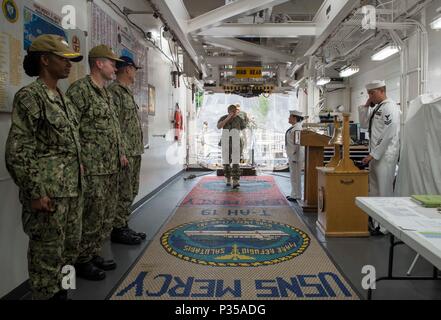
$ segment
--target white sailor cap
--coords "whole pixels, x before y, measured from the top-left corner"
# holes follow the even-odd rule
[[[366,89],[369,91],[370,90],[376,89],[384,87],[386,87],[386,85],[385,81],[381,80],[376,80],[366,85]]]
[[[290,115],[296,116],[299,117],[304,117],[303,113],[299,111],[295,110],[291,110],[293,111],[290,111]]]

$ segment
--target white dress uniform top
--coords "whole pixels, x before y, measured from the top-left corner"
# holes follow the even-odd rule
[[[369,187],[369,195],[373,197],[389,197],[393,196],[393,184],[395,176],[396,166],[398,161],[400,149],[400,122],[401,112],[399,107],[392,99],[387,99],[373,108],[362,106],[359,107],[360,126],[364,129],[369,129],[370,141],[370,154],[374,159],[370,162]],[[381,81],[376,81],[367,86],[367,90],[385,87],[385,83]]]
[[[291,183],[291,198],[298,200],[302,199],[301,186],[301,173],[302,165],[304,158],[304,147],[300,146],[301,145],[295,143],[295,131],[302,131],[302,124],[303,123],[299,122],[286,131],[285,140],[286,150],[289,162],[289,167]],[[295,111],[291,111],[289,114],[303,117],[302,113]]]

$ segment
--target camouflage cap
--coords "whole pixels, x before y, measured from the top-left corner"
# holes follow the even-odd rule
[[[39,36],[33,41],[31,45],[28,49],[28,52],[49,52],[61,57],[69,59],[74,62],[78,62],[82,60],[83,56],[79,53],[72,50],[64,37],[57,35],[49,34],[45,34]]]
[[[122,62],[124,61],[118,58],[118,57],[112,49],[105,45],[100,45],[91,49],[89,53],[89,58],[105,58],[116,61]]]

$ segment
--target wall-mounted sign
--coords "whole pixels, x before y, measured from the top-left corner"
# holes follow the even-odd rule
[[[74,51],[80,53],[81,51],[81,42],[78,36],[74,35],[72,38],[72,47]]]
[[[236,67],[236,78],[262,78],[262,67]]]

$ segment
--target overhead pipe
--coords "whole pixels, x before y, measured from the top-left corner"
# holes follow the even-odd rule
[[[409,20],[405,20],[415,25],[419,28],[419,36],[422,43],[420,47],[419,58],[422,60],[420,65],[422,69],[421,76],[421,83],[420,94],[424,94],[427,93],[427,89],[429,61],[429,50],[428,33],[426,27],[420,22],[416,20]]]
[[[403,114],[401,118],[401,126],[403,126],[406,118],[408,107],[409,80],[409,76],[408,71],[409,67],[408,60],[408,47],[402,39],[398,35],[393,29],[389,31],[391,37],[396,44],[401,48],[400,53],[401,74],[400,77],[400,108]]]
[[[345,61],[347,60],[347,56],[349,55],[373,38],[375,37],[375,33],[372,33],[367,37],[350,49],[344,54],[341,57],[330,62],[325,65],[325,68],[330,68],[334,65],[339,62]]]
[[[393,29],[391,30],[400,29],[404,29],[408,28],[417,24],[421,25],[422,30],[425,30],[425,28],[422,24],[417,21],[413,20],[407,20],[403,23],[397,23],[377,22],[377,27],[383,29]],[[414,15],[433,0],[421,0],[414,5],[406,12],[395,18],[394,17],[394,21],[404,17],[406,19]],[[359,10],[359,8],[353,10],[348,16],[345,20],[348,22],[343,22],[343,25],[353,25],[359,28],[355,28],[348,34],[350,35],[360,28],[359,22],[349,22],[349,21]],[[358,44],[353,48],[348,51],[350,54],[371,39],[366,40],[368,41],[363,41]],[[338,32],[337,30],[323,43],[322,47],[326,46],[331,38],[335,36]],[[331,67],[336,63],[343,60],[339,59],[331,62],[326,66],[327,68]],[[385,3],[381,3],[383,6],[388,3],[394,3],[394,1],[390,1]],[[344,57],[349,54],[347,53],[341,57]],[[427,34],[427,31],[424,32]]]

